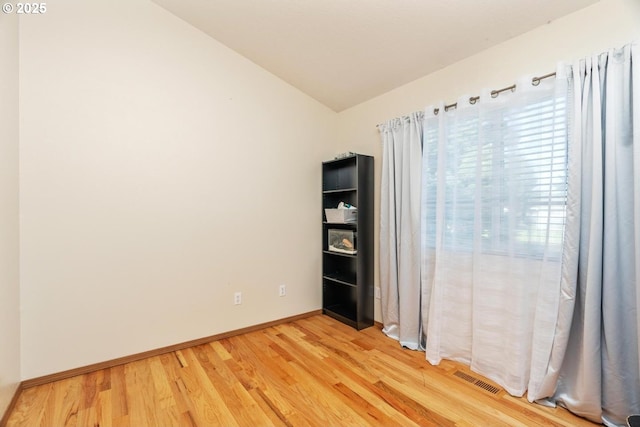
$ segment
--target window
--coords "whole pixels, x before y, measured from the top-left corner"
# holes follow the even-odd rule
[[[434,247],[441,238],[443,249],[457,252],[479,250],[484,253],[534,257],[560,257],[565,217],[567,150],[566,100],[551,93],[540,92],[521,97],[518,102],[490,102],[482,106],[472,106],[425,119],[423,155],[423,231],[427,247]]]

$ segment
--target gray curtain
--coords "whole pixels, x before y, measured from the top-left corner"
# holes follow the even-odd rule
[[[572,68],[573,105],[572,132],[570,151],[569,190],[564,262],[577,267],[574,276],[575,299],[572,318],[566,319],[571,328],[565,348],[560,342],[553,351],[565,353],[559,372],[553,373],[558,379],[553,399],[572,411],[593,421],[613,425],[625,425],[627,415],[640,412],[639,317],[640,255],[640,95],[640,66],[632,60],[640,61],[636,46],[629,46],[579,61]]]
[[[379,126],[383,146],[382,161],[380,223],[380,277],[383,330],[387,335],[399,341],[401,345],[413,349],[423,348],[421,324],[420,277],[420,220],[422,127],[423,113],[414,113],[409,116],[390,120]]]

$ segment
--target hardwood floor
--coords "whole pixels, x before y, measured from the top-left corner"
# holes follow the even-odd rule
[[[328,317],[320,315],[225,339],[24,390],[8,420],[8,427],[29,426],[134,427],[155,426],[492,426],[596,426],[560,408],[546,408],[509,395],[494,384],[454,362],[447,361],[436,367],[425,361],[424,353],[401,349],[397,342],[384,336],[376,326],[359,332]]]

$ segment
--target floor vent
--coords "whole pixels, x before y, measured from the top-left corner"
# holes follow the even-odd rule
[[[501,389],[492,385],[473,376],[466,373],[460,371],[456,371],[453,375],[462,379],[493,394],[496,394],[501,391]]]
[[[456,371],[454,374],[454,376],[456,376],[466,381],[472,383],[476,383],[474,382],[479,381],[478,379],[470,375],[460,371]]]

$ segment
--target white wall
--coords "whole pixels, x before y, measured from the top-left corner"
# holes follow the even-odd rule
[[[454,102],[462,95],[477,95],[482,88],[496,89],[508,86],[521,76],[546,74],[555,70],[558,61],[571,62],[580,58],[626,44],[634,40],[640,42],[640,0],[602,0],[596,4],[494,47],[350,109],[339,113],[339,136],[344,149],[370,154],[375,157],[376,187],[376,224],[379,220],[381,145],[376,125],[389,119],[423,109],[427,106],[443,101],[447,103]],[[379,287],[378,242],[378,229],[376,229],[376,253],[375,284]],[[382,322],[379,301],[376,301],[375,319]]]
[[[18,16],[1,13],[0,18],[0,419],[9,404],[20,382],[20,362],[19,261],[19,202],[18,147],[19,138],[18,115],[19,110],[18,91],[19,72],[18,65]]]
[[[22,19],[20,27],[20,119],[22,358],[22,379],[27,379],[306,312],[321,308],[320,162],[336,154],[337,114],[147,0],[60,0],[49,5],[46,15]],[[234,291],[243,291],[243,305],[232,305]],[[287,284],[287,297],[278,297],[278,285]]]

